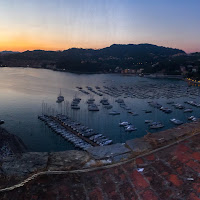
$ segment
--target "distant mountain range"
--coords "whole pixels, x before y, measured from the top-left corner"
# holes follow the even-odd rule
[[[182,50],[153,45],[151,44],[140,44],[136,45],[132,44],[125,45],[121,44],[114,44],[109,47],[104,48],[96,50],[92,49],[72,48],[67,50],[61,51],[45,51],[41,50],[27,51],[21,53],[17,52],[5,52],[5,51],[0,54],[0,59],[1,65],[5,66],[16,67],[32,67],[56,69],[63,69],[68,71],[81,72],[102,72],[113,71],[117,68],[123,69],[128,68],[133,69],[137,69],[142,68],[147,69],[151,67],[156,64],[168,61],[177,55],[186,57],[188,55]]]
[[[10,54],[19,53],[21,52],[13,51],[0,51],[0,54]]]

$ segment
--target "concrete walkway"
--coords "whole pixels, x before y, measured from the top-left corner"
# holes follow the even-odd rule
[[[106,166],[100,169],[85,170],[85,172],[78,171],[73,173],[69,173],[57,175],[44,175],[40,176],[21,187],[8,192],[0,192],[0,199],[19,200],[27,199],[28,200],[44,200],[48,199],[67,200],[112,200],[163,200],[200,200],[200,133],[183,141],[167,147],[158,149],[148,154],[124,163],[120,163],[114,166]]]

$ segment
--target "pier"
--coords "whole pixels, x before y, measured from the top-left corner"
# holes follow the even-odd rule
[[[81,135],[79,132],[75,131],[70,127],[66,125],[56,117],[52,116],[49,117],[54,120],[62,126],[68,131],[71,133],[72,133],[86,142],[92,145],[93,146],[100,146],[98,144]]]
[[[72,143],[74,146],[85,151],[91,147],[104,146],[112,144],[112,140],[106,137],[102,134],[100,134],[96,133],[93,129],[87,127],[78,122],[76,122],[71,119],[65,115],[59,115],[55,116],[49,115],[42,115],[37,118],[45,122],[53,131],[61,136],[65,139]]]

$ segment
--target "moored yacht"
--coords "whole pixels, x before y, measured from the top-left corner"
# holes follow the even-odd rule
[[[80,109],[80,106],[77,104],[71,104],[71,108],[74,109]]]
[[[152,111],[150,110],[145,110],[145,113],[152,113]]]
[[[57,96],[57,101],[55,102],[60,103],[64,101],[64,96],[62,96],[61,92],[61,88],[60,91],[58,98]]]
[[[88,104],[93,104],[95,100],[94,98],[89,98],[87,101]]]
[[[162,128],[165,126],[160,122],[151,122],[153,123],[149,123],[149,128],[152,129],[157,129]]]
[[[160,110],[166,113],[171,113],[173,111],[171,109],[163,107],[161,107]]]
[[[154,124],[149,126],[150,129],[157,129],[165,127],[164,126],[164,125],[160,123],[161,124]]]
[[[171,122],[177,125],[179,125],[183,124],[183,122],[177,119],[173,118],[174,119],[170,119]]]
[[[138,116],[138,113],[134,112],[130,113],[133,115],[131,116]]]
[[[88,104],[88,110],[91,111],[99,111],[99,109],[97,105],[95,104]]]
[[[113,106],[109,104],[110,105],[104,105],[104,108],[109,109],[111,109]]]
[[[120,121],[119,126],[126,126],[131,124],[128,122],[121,122]]]
[[[189,119],[187,120],[191,120],[196,117],[192,116],[191,116],[187,118]]]
[[[192,121],[195,122],[197,121],[197,118],[194,117],[193,119],[192,117]]]
[[[185,114],[187,112],[193,112],[193,109],[189,108],[184,110]]]
[[[184,109],[185,107],[181,104],[177,103],[173,105],[176,107],[174,108],[180,109]]]
[[[125,131],[129,132],[136,131],[138,129],[133,125],[129,125],[125,127]]]
[[[193,122],[197,121],[197,118],[193,116],[191,116],[187,118],[189,119],[187,120],[195,121]]]
[[[154,121],[152,120],[145,120],[145,123],[152,123]]]
[[[104,105],[109,105],[108,99],[104,98],[100,100],[100,104],[101,103]]]
[[[5,121],[4,120],[0,120],[0,125],[5,123]]]
[[[110,113],[109,111],[109,115],[120,115],[120,112],[115,111],[111,111]]]

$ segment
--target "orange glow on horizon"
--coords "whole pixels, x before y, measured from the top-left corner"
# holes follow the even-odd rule
[[[159,46],[163,46],[168,47],[181,49],[185,51],[187,53],[197,52],[199,50],[192,46],[188,47],[187,47],[185,43],[184,47],[181,43],[179,47],[170,45],[170,44],[166,45],[162,44],[165,42],[148,41],[150,42],[143,41],[139,41],[121,42],[106,41],[103,43],[100,41],[95,41],[94,43],[94,40],[89,42],[79,41],[72,40],[63,42],[62,39],[58,40],[52,40],[48,37],[45,41],[40,38],[39,39],[35,37],[32,38],[25,35],[17,36],[9,38],[10,37],[4,37],[0,32],[0,51],[16,51],[23,52],[28,50],[32,51],[33,50],[40,50],[59,51],[66,50],[72,48],[82,48],[89,49],[87,48],[95,49],[99,49],[107,47],[113,44],[135,44],[146,43],[155,44]]]
[[[200,32],[199,19],[200,15],[199,13],[200,1],[194,0],[194,2],[184,0],[184,3],[163,1],[135,1],[127,0],[123,1],[107,0],[99,0],[95,1],[89,0],[77,0],[73,1],[67,0],[45,0],[41,1],[37,0],[31,0],[27,1],[23,0],[5,0],[0,1],[0,51],[22,51],[39,49],[44,50],[51,50],[55,51],[62,50],[66,50],[70,48],[84,48],[100,49],[115,44],[136,44],[147,43],[167,47],[181,49],[188,53],[195,52],[200,52],[200,42],[199,38]],[[190,14],[185,15],[186,12]]]
[[[91,43],[71,42],[71,41],[66,43],[66,44],[61,41],[56,42],[40,41],[36,41],[26,40],[28,39],[23,37],[19,37],[16,39],[8,40],[4,40],[4,41],[0,39],[0,51],[16,51],[23,52],[28,50],[32,51],[33,50],[38,50],[38,49],[42,50],[59,51],[66,50],[72,48],[84,48],[89,49],[87,48],[98,49],[102,48],[112,45],[112,43],[108,44],[109,43],[102,44],[102,43],[98,45],[97,43],[93,44],[91,41]]]
[[[67,50],[71,48],[75,48],[92,49],[99,49],[103,48],[108,47],[113,44],[109,44],[100,46],[79,46],[75,45],[63,47],[56,47],[48,45],[43,45],[43,46],[31,44],[25,43],[27,44],[19,45],[12,45],[0,46],[0,51],[14,51],[18,52],[31,51],[36,50],[53,51],[60,51]],[[198,49],[194,49],[191,48],[187,49],[181,49],[182,50],[186,52],[186,53],[190,53],[199,52],[199,50]],[[177,47],[173,47],[171,48],[175,48]],[[177,48],[179,49],[181,48]]]
[[[100,34],[96,35],[87,35],[83,36],[78,34],[77,35],[65,34],[67,35],[57,33],[57,34],[42,32],[38,33],[31,29],[29,30],[17,30],[14,32],[6,30],[2,30],[0,33],[0,51],[17,51],[21,52],[29,50],[31,51],[40,49],[41,50],[48,50],[53,51],[66,50],[70,48],[83,48],[87,49],[90,48],[95,49],[99,49],[107,47],[113,44],[137,44],[144,43],[155,44],[155,45],[181,49],[188,53],[200,51],[199,49],[195,48],[195,42],[191,43],[188,41],[187,43],[183,43],[182,40],[177,40],[175,45],[174,41],[168,41],[167,39],[163,40],[156,40],[151,38],[147,38],[147,40],[142,40],[138,37],[134,37],[133,39],[129,38],[125,40],[118,38],[112,38],[112,41],[109,37],[104,37]]]

